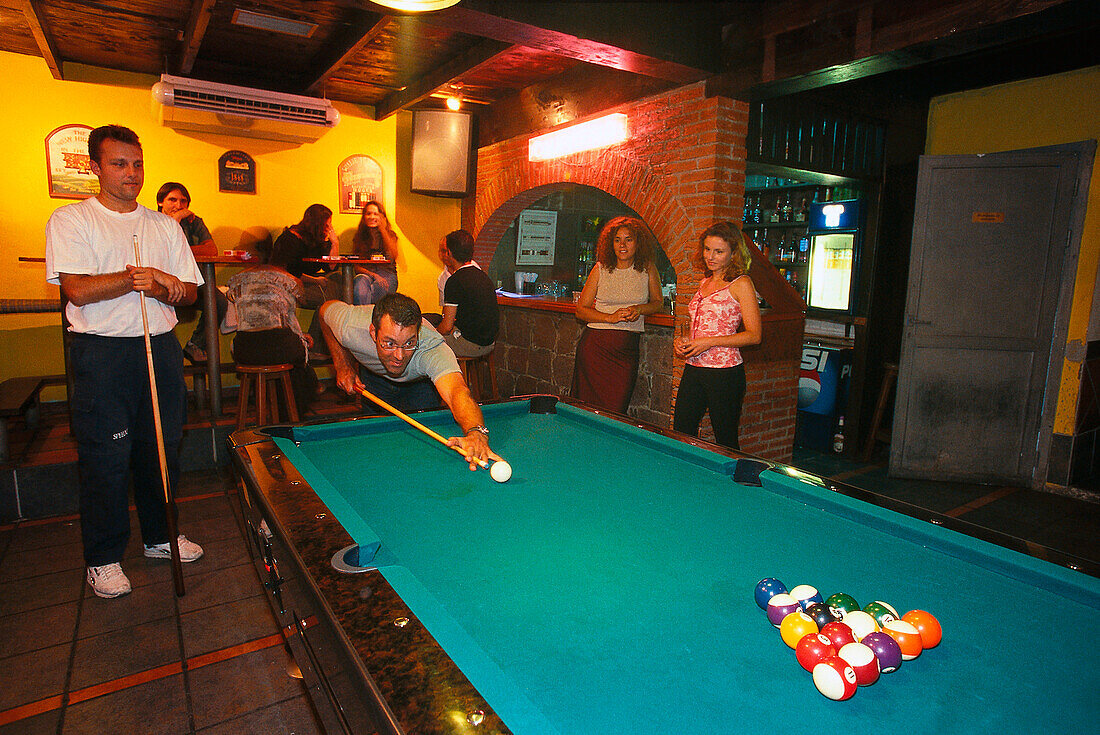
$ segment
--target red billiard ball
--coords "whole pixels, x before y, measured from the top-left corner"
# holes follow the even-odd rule
[[[880,664],[871,648],[859,642],[845,644],[838,652],[838,656],[852,667],[859,686],[869,686],[879,679],[880,672]]]
[[[942,629],[940,623],[932,614],[922,610],[912,610],[902,615],[902,620],[910,623],[918,630],[924,649],[937,647],[942,638]]]
[[[853,696],[857,688],[857,678],[853,668],[840,658],[835,656],[818,663],[813,669],[812,674],[814,683],[819,692],[828,698],[836,701],[845,700]]]
[[[820,632],[831,640],[834,646],[838,650],[848,643],[855,642],[855,638],[850,627],[842,622],[831,622],[822,627]]]
[[[837,650],[826,636],[819,633],[811,633],[803,636],[796,647],[796,658],[801,666],[808,672],[812,672],[815,665],[826,659],[837,655]]]

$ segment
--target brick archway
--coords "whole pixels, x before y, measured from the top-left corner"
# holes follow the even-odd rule
[[[578,169],[560,164],[543,166],[538,169],[526,162],[514,162],[495,175],[495,181],[487,187],[484,196],[479,192],[472,225],[477,234],[475,245],[475,259],[484,263],[491,262],[497,245],[509,226],[525,209],[563,184],[578,184],[597,188],[615,197],[635,211],[654,233],[677,273],[678,282],[682,273],[691,277],[690,249],[682,239],[681,233],[688,232],[691,222],[681,204],[665,195],[667,188],[646,168],[617,154],[603,154],[599,166],[585,166]]]

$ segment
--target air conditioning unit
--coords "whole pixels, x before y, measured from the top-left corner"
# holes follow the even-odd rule
[[[328,100],[195,80],[165,74],[152,88],[153,99],[161,104],[161,123],[175,129],[296,142],[314,141],[339,122],[339,113]]]

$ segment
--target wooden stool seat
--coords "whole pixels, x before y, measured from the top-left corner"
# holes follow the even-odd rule
[[[483,365],[488,371],[490,398],[495,400],[498,394],[493,359],[493,350],[485,355],[477,357],[456,356],[464,379],[475,401],[481,401],[483,396],[482,383],[480,373]]]
[[[255,385],[257,425],[261,426],[278,421],[278,386],[282,385],[289,421],[296,423],[300,421],[290,378],[291,364],[256,365],[242,365],[237,363],[236,371],[240,379],[240,386],[236,429],[240,430],[245,427],[250,393]]]

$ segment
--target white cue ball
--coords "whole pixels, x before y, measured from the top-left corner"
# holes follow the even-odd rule
[[[502,460],[494,463],[490,469],[490,476],[496,481],[502,483],[508,481],[512,474],[512,468],[508,462]]]

